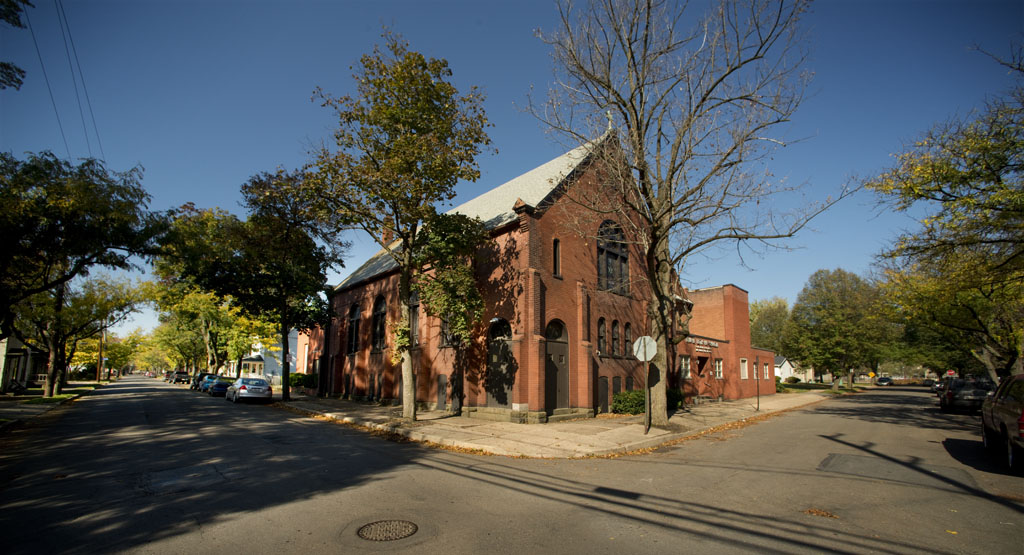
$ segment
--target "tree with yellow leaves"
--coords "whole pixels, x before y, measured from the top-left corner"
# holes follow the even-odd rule
[[[1019,86],[1004,97],[992,101],[972,119],[956,120],[931,130],[899,156],[895,166],[865,185],[879,193],[883,202],[900,211],[927,208],[927,215],[920,220],[920,229],[899,236],[893,247],[883,253],[892,299],[909,314],[957,333],[994,378],[1021,373],[1024,330],[1024,147],[1024,87]]]

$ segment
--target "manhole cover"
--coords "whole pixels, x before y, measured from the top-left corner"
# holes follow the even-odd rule
[[[392,541],[402,539],[410,536],[416,533],[418,529],[417,525],[413,522],[402,520],[383,520],[364,525],[358,529],[357,534],[362,539],[373,541]]]

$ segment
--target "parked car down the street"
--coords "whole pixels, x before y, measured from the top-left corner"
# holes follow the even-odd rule
[[[887,377],[881,377],[876,380],[876,385],[881,386],[889,386],[893,385],[893,381],[891,378]]]
[[[224,396],[228,388],[233,382],[229,379],[221,377],[209,384],[207,392],[210,396]]]
[[[983,443],[991,453],[1002,453],[1004,462],[1011,471],[1018,471],[1024,468],[1024,399],[1024,374],[1004,378],[996,391],[988,396],[983,403],[981,413]]]
[[[972,412],[980,409],[989,392],[994,389],[994,384],[988,379],[970,379],[954,378],[947,381],[938,395],[941,411],[950,411],[956,409],[964,409]]]
[[[271,385],[266,380],[259,378],[240,378],[230,385],[226,392],[226,399],[236,403],[241,400],[251,399],[260,400],[266,402],[271,402],[273,393]]]
[[[173,384],[179,383],[183,383],[187,384],[191,379],[187,371],[179,370],[174,373],[172,377],[170,382]]]
[[[215,374],[209,374],[199,383],[197,391],[207,393],[211,385],[217,381],[221,377]]]
[[[194,390],[198,390],[201,383],[209,376],[216,375],[208,372],[204,372],[198,374],[191,379],[190,389]]]

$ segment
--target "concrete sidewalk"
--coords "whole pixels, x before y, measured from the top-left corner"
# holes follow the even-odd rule
[[[293,396],[292,400],[281,405],[305,414],[342,422],[372,430],[396,434],[417,441],[488,454],[532,458],[577,458],[622,454],[655,447],[688,437],[702,434],[717,427],[819,402],[831,395],[814,392],[777,394],[761,397],[759,411],[756,399],[705,403],[673,414],[667,429],[653,428],[645,436],[642,416],[605,415],[572,421],[543,424],[522,424],[507,422],[494,422],[433,411],[418,412],[416,423],[407,423],[401,420],[401,407],[334,399]]]

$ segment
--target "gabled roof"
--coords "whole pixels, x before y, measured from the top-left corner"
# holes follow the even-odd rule
[[[784,356],[780,355],[776,355],[774,358],[774,363],[776,367],[783,365],[787,360],[788,359]]]
[[[609,135],[576,148],[448,211],[449,215],[455,213],[480,219],[488,229],[495,229],[516,220],[517,216],[514,208],[521,199],[523,205],[535,208],[539,206],[555,192],[559,185],[587,160],[589,153]],[[397,264],[387,250],[382,249],[339,283],[333,290],[339,291],[397,269]],[[392,249],[397,248],[398,242],[391,244]]]
[[[448,213],[456,213],[478,218],[491,230],[515,220],[517,216],[513,208],[518,200],[522,200],[524,205],[535,208],[541,205],[570,174],[585,161],[594,143],[589,143],[572,150],[452,209]]]

